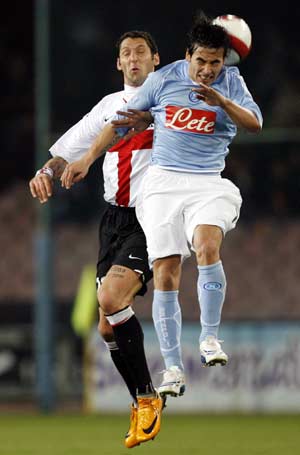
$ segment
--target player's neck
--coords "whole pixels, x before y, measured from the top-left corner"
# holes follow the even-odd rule
[[[139,90],[140,87],[138,86],[129,86],[131,85],[124,84],[124,90],[126,95],[130,95],[134,94],[137,90]]]

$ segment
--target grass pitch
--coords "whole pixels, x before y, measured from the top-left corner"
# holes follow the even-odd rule
[[[161,430],[155,441],[150,441],[132,449],[126,449],[123,445],[123,438],[128,426],[128,416],[111,415],[107,416],[99,415],[88,416],[82,415],[2,415],[0,417],[0,455],[115,455],[133,453],[137,455],[151,454],[162,455],[270,455],[298,455],[300,451],[300,416],[238,416],[226,415],[222,416],[174,415],[164,414]]]

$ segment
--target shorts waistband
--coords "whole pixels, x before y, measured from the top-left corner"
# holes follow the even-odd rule
[[[182,174],[200,175],[205,176],[219,176],[221,175],[221,171],[217,170],[212,170],[206,171],[198,170],[186,169],[167,167],[157,165],[153,165],[149,167],[153,169],[158,169],[164,171]]]
[[[127,207],[121,206],[110,204],[108,204],[108,209],[114,211],[126,212],[130,213],[134,213],[135,211],[135,207]]]

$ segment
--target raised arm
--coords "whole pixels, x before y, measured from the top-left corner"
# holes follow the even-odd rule
[[[201,83],[201,87],[193,89],[193,91],[197,92],[199,99],[205,101],[208,105],[215,106],[220,106],[237,126],[238,128],[242,128],[250,132],[256,133],[261,130],[261,126],[259,121],[255,114],[251,110],[241,106],[236,103],[215,90],[211,87]]]
[[[261,126],[255,114],[250,110],[246,108],[240,106],[229,99],[225,98],[223,103],[220,105],[223,109],[237,126],[239,128],[245,129],[247,131],[253,133],[257,133],[261,131]]]

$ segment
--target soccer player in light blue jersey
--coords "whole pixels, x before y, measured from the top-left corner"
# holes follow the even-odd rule
[[[226,290],[226,279],[220,255],[220,247],[227,232],[234,228],[238,220],[242,199],[238,188],[230,181],[221,177],[230,145],[239,128],[256,133],[262,129],[262,115],[237,68],[223,66],[230,40],[225,30],[201,13],[189,34],[185,59],[172,63],[149,75],[137,95],[130,100],[120,113],[126,117],[114,122],[118,134],[125,135],[131,126],[137,131],[143,129],[154,119],[154,141],[150,165],[144,178],[136,206],[137,216],[146,235],[149,258],[154,274],[153,318],[166,368],[162,384],[159,388],[160,393],[177,396],[183,394],[185,386],[180,344],[181,328],[181,312],[178,298],[182,261],[190,255],[190,248],[195,252],[199,274],[197,285],[201,317],[201,331],[199,341],[201,361],[204,366],[225,365],[229,359],[218,339],[218,332]],[[113,127],[108,125],[81,161],[67,167],[62,177],[62,182],[67,188],[85,176],[90,166],[114,137]]]

